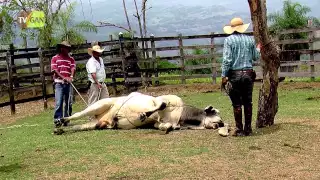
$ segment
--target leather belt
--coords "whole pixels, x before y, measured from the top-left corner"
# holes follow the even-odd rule
[[[252,69],[241,69],[237,70],[229,70],[232,72],[252,72],[254,70]]]

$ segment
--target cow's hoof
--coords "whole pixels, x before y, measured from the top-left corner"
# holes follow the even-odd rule
[[[167,106],[167,104],[163,102],[160,107],[159,109],[160,111],[164,110]]]
[[[55,119],[54,122],[55,128],[60,128],[61,127],[63,123],[62,123],[61,119]]]
[[[64,130],[60,128],[55,128],[54,131],[55,136],[56,135],[60,135],[64,133]]]
[[[147,117],[146,113],[142,113],[139,115],[139,119],[142,121],[140,122],[144,122],[147,118]]]

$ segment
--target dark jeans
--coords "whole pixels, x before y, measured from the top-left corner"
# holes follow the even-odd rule
[[[54,119],[59,119],[63,117],[66,117],[71,116],[72,110],[73,95],[72,91],[72,87],[70,84],[66,83],[55,83],[55,106]],[[63,102],[65,102],[64,115],[63,112]]]
[[[253,86],[255,75],[252,73],[255,73],[251,70],[247,71],[230,71],[228,76],[229,82],[230,82],[232,86],[229,93],[230,98],[232,102],[233,107],[235,108],[243,106],[252,106],[252,98]]]

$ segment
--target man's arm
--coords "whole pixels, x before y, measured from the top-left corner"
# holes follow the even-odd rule
[[[256,47],[255,45],[255,42],[252,44],[254,44],[253,47],[253,61],[256,61],[260,59],[261,54],[260,53],[261,45],[259,42]]]
[[[97,81],[96,73],[91,73],[92,77],[95,82],[95,83],[99,84],[98,79]]]
[[[72,80],[75,74],[76,66],[74,58],[70,58],[72,59],[71,62],[71,78]]]
[[[229,45],[228,39],[225,39],[224,43],[223,52],[223,58],[222,67],[221,65],[222,72],[221,76],[223,77],[227,77],[227,74],[230,68],[230,65],[232,61],[231,50],[230,43]]]
[[[87,73],[91,74],[92,77],[94,81],[98,86],[100,88],[101,88],[101,84],[98,82],[96,74],[96,68],[95,64],[88,62],[87,71]]]
[[[65,77],[61,75],[58,71],[57,64],[56,60],[57,62],[57,60],[54,56],[51,60],[51,72],[55,74],[63,79],[65,78]]]

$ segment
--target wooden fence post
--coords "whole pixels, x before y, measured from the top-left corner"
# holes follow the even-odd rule
[[[113,68],[111,69],[113,73],[112,73],[111,77],[112,81],[112,86],[114,90],[115,94],[116,97],[117,93],[117,88],[115,74],[115,69]],[[113,41],[113,37],[111,33],[109,36],[110,41]],[[111,54],[111,58],[114,58],[114,54],[112,52]]]
[[[182,35],[183,34],[179,33],[179,42],[180,56],[181,72],[181,84],[186,84],[185,70],[184,53],[183,44]]]
[[[157,62],[158,64],[156,57],[156,51],[155,46],[154,35],[149,36],[151,37],[151,43],[152,55],[153,67],[155,79],[155,86],[158,86],[159,85],[158,72],[158,68],[157,64],[158,66]]]
[[[127,76],[126,72],[127,73],[125,69],[125,57],[124,52],[125,54],[123,47],[124,42],[121,41],[124,40],[123,35],[119,35],[119,39],[120,51],[120,55],[122,59],[122,70],[124,79],[124,83],[127,94],[129,91],[129,84],[125,81],[127,81]]]
[[[42,86],[42,92],[44,104],[44,109],[46,110],[48,108],[47,103],[47,93],[46,88],[47,90],[46,86],[45,71],[44,60],[43,53],[41,48],[39,48],[38,51],[39,58],[40,70],[40,75]]]
[[[216,84],[217,82],[217,64],[216,64],[217,62],[215,56],[214,49],[215,51],[214,42],[214,32],[211,32],[210,35],[212,35],[211,40],[211,44],[210,53],[212,57],[212,64],[213,62],[212,71],[212,78],[213,84]]]
[[[11,115],[15,114],[15,105],[14,94],[13,85],[12,68],[12,57],[11,52],[8,51],[6,55],[7,72],[8,74],[8,86],[9,84],[8,92],[10,101]]]
[[[16,68],[13,66],[15,66],[14,57],[14,45],[12,44],[10,44],[10,51],[9,49],[11,57],[10,62],[10,67],[12,67],[11,72],[12,74],[16,74],[17,72],[16,73]],[[19,87],[19,83],[16,81],[14,81],[13,76],[11,80],[13,81],[14,87],[17,87],[15,88]]]
[[[315,32],[314,31],[310,31],[312,32],[309,32],[309,39],[311,39],[311,43],[309,43],[309,49],[311,50],[310,57],[310,62],[312,63],[316,62],[314,60],[314,51],[313,53],[314,47],[314,41],[315,37],[314,39]],[[314,64],[311,64],[310,67],[311,80],[312,82],[315,81],[314,72],[315,72],[315,68]]]

